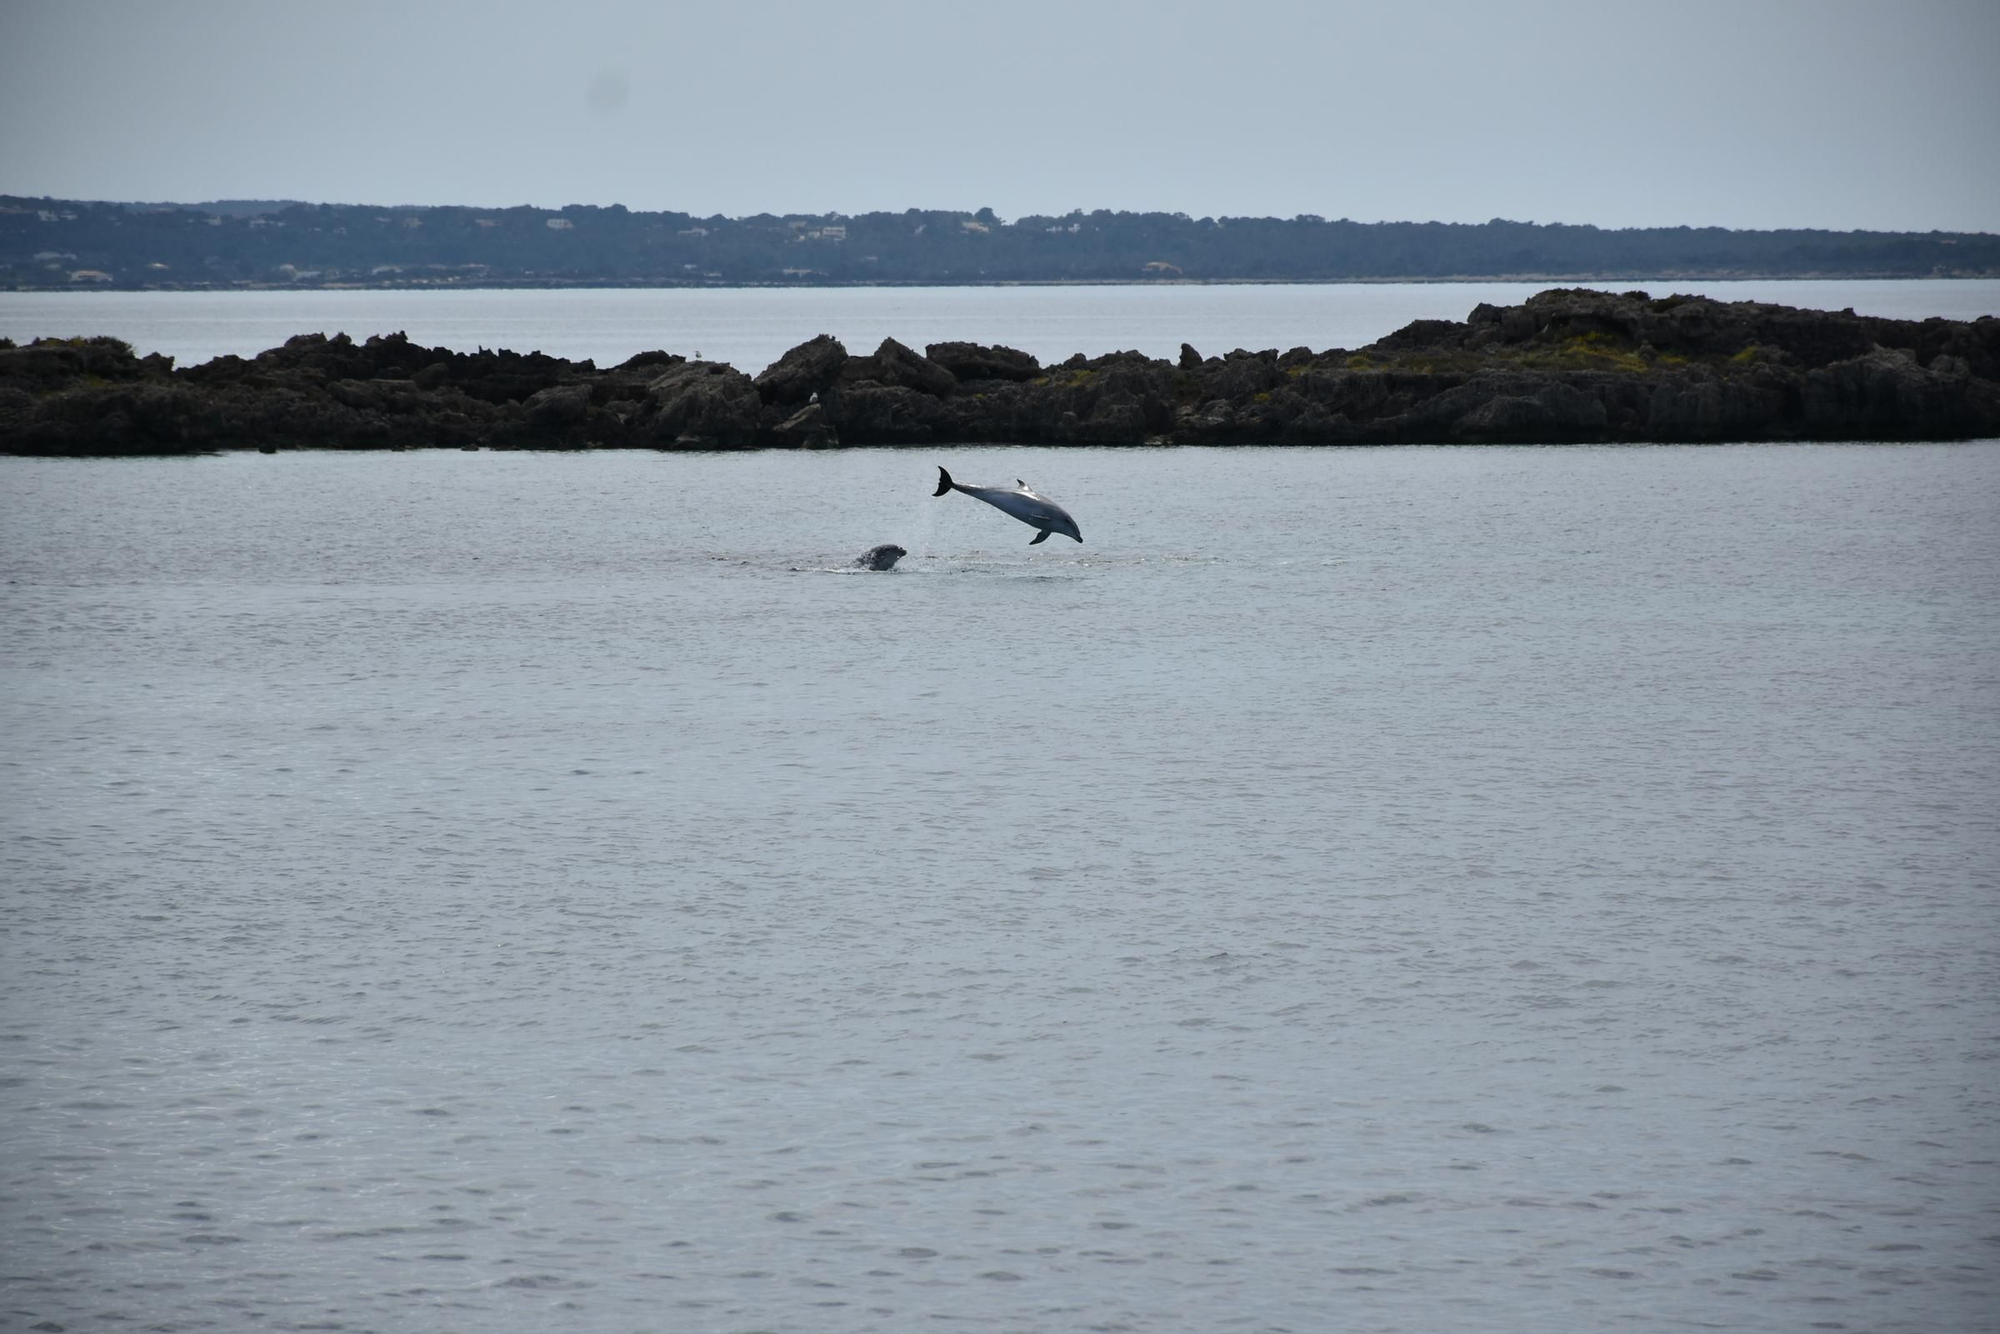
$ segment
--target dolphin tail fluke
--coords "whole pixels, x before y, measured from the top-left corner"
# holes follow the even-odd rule
[[[1030,540],[1029,545],[1036,545],[1046,540],[1049,536],[1052,530],[1045,528],[1039,530],[1036,536]]]
[[[940,475],[939,481],[934,496],[943,496],[953,489],[954,484],[948,472],[941,465],[938,470]]]

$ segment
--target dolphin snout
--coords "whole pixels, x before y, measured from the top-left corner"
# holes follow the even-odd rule
[[[876,571],[885,571],[893,568],[897,561],[908,554],[904,548],[895,544],[884,544],[875,547],[864,553],[854,562],[857,566]]]

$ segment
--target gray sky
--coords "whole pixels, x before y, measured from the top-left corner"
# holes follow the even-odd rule
[[[1410,0],[1147,0],[823,0],[807,4],[748,0],[481,0],[477,3],[257,0],[0,0],[0,193],[190,202],[218,198],[482,205],[593,203],[717,213],[992,207],[1004,217],[1098,208],[1416,220],[2000,231],[2000,0]]]

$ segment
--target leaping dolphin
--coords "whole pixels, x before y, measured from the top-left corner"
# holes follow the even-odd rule
[[[1056,502],[1035,492],[1018,478],[1017,489],[958,484],[942,466],[935,496],[944,496],[953,489],[985,502],[1039,530],[1029,545],[1041,544],[1052,532],[1064,534],[1081,543],[1080,530],[1071,516]]]

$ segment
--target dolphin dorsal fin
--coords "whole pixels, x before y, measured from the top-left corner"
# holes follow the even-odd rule
[[[1017,477],[1017,484],[1021,489],[1026,490],[1030,489],[1025,480]]]

